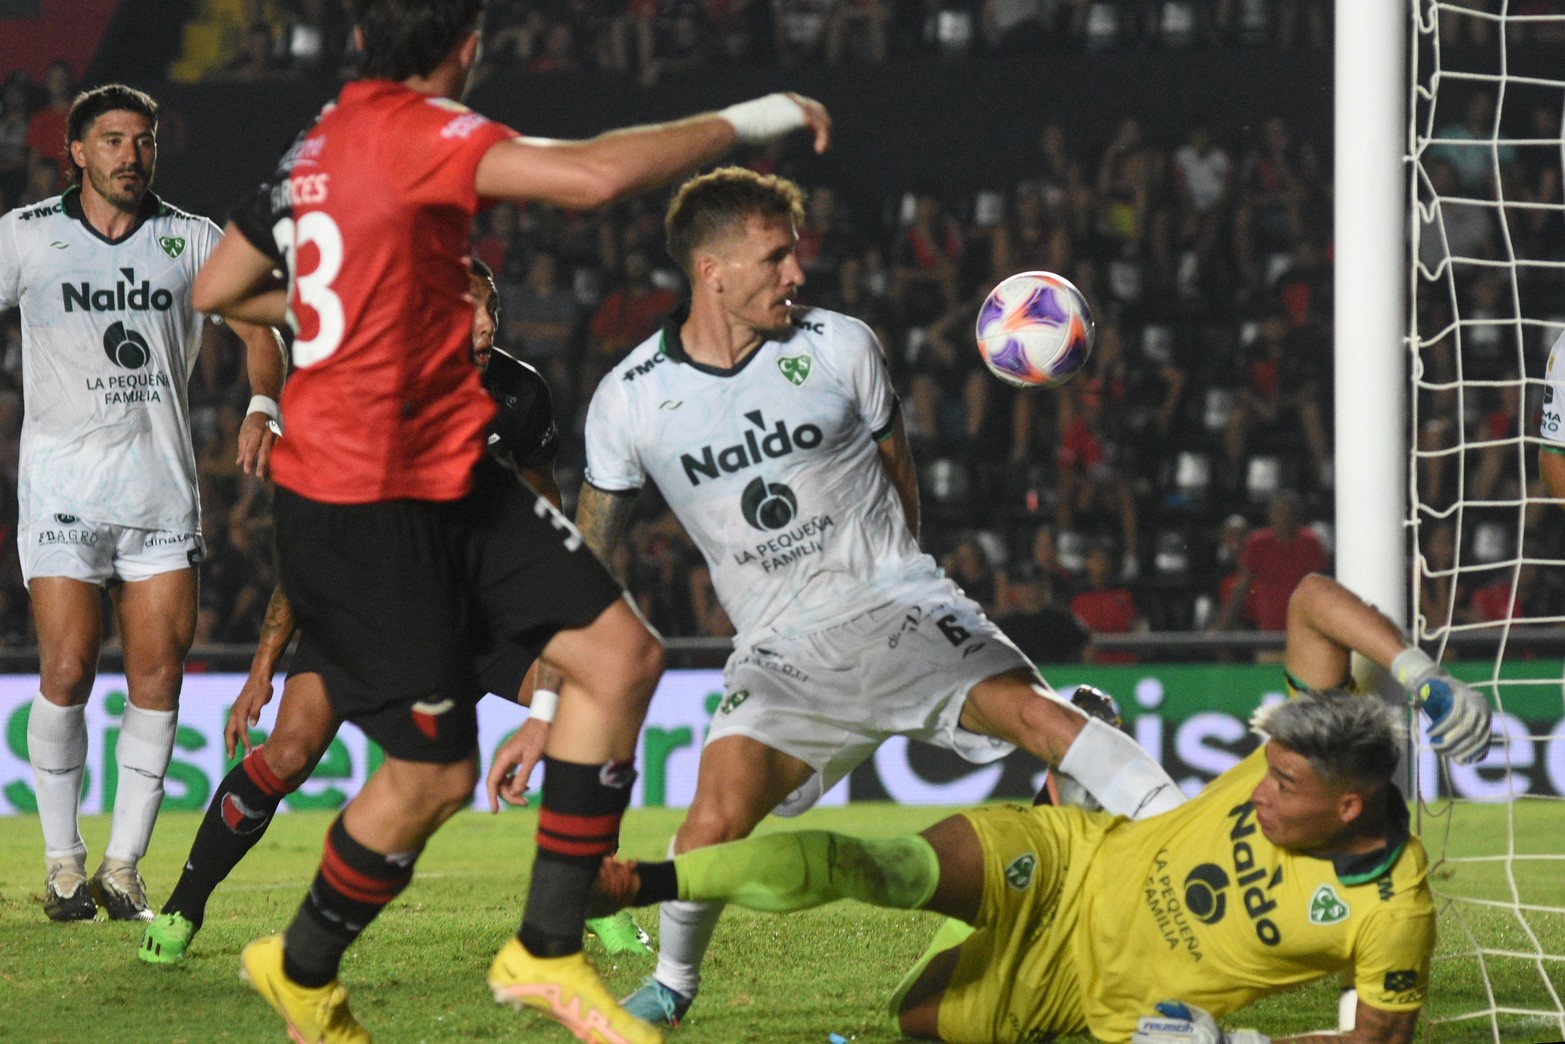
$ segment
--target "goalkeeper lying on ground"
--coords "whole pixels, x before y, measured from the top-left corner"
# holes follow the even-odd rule
[[[1489,710],[1479,693],[1441,672],[1380,613],[1326,576],[1307,577],[1290,600],[1285,668],[1292,700],[1259,710],[1252,723],[1269,741],[1183,806],[1142,823],[1074,808],[991,806],[960,813],[913,837],[871,841],[817,831],[782,833],[688,852],[669,862],[632,864],[605,860],[598,884],[610,901],[635,905],[670,900],[724,900],[766,911],[795,911],[846,897],[894,908],[933,910],[974,926],[963,940],[945,929],[895,992],[891,1009],[904,1034],[950,1041],[1026,1041],[1086,1031],[1104,1040],[1220,1042],[1224,1037],[1213,1021],[1263,996],[1326,976],[1348,973],[1358,992],[1355,1030],[1331,1041],[1410,1041],[1425,995],[1435,927],[1424,849],[1409,833],[1408,804],[1390,779],[1402,745],[1399,726],[1381,701],[1350,693],[1350,650],[1388,668],[1429,714],[1435,749],[1462,762],[1476,760],[1490,743]],[[1252,1030],[1227,1038],[1252,1044],[1267,1039]]]

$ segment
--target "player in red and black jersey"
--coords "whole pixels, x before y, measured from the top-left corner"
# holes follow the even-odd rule
[[[332,711],[320,673],[319,654],[313,642],[302,635],[292,658],[275,726],[263,746],[253,746],[250,732],[273,695],[273,676],[296,628],[289,600],[280,586],[271,598],[250,673],[231,710],[224,735],[229,758],[242,748],[245,756],[217,787],[173,893],[142,936],[137,956],[148,963],[173,964],[182,960],[204,919],[206,905],[213,891],[263,835],[282,800],[308,778],[342,723]],[[489,436],[489,452],[558,508],[559,492],[552,469],[559,442],[549,387],[536,370],[493,346],[499,316],[498,295],[488,266],[473,258],[471,284],[474,306],[472,358],[498,408]],[[479,665],[480,692],[500,695],[534,709],[520,730],[530,738],[519,774],[524,781],[541,755],[553,711],[543,708],[548,697],[533,698],[539,676],[549,694],[558,684],[551,669],[535,663],[527,649],[515,647]],[[640,945],[635,924],[620,918],[588,923],[612,952],[651,952]]]
[[[295,371],[281,402],[289,437],[273,460],[280,579],[306,632],[319,644],[331,708],[381,744],[388,758],[330,829],[319,874],[288,932],[247,946],[241,969],[300,1039],[367,1040],[335,979],[342,954],[374,916],[407,885],[417,853],[442,822],[469,801],[476,779],[475,657],[520,644],[538,650],[565,674],[557,726],[548,738],[536,862],[520,931],[493,963],[488,979],[497,1001],[540,1008],[580,1034],[650,1042],[660,1035],[619,1008],[580,953],[586,898],[599,857],[613,850],[630,790],[637,733],[662,663],[659,643],[567,520],[544,501],[478,467],[492,406],[467,360],[466,256],[473,215],[487,198],[531,199],[569,207],[593,207],[672,180],[742,142],[762,142],[800,128],[813,131],[818,149],[829,143],[829,117],[816,102],[779,94],[701,116],[564,143],[523,138],[456,103],[477,60],[482,0],[355,0],[364,79],[348,84],[233,220],[193,290],[196,307],[235,318],[289,319],[295,330]]]

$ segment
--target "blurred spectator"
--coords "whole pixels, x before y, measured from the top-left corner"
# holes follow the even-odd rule
[[[559,397],[569,392],[572,342],[582,317],[582,308],[573,292],[559,283],[557,262],[552,252],[540,251],[533,256],[524,282],[499,284],[504,343],[519,352],[521,357],[540,371]]]
[[[1032,51],[1040,49],[1045,42],[1044,35],[1045,14],[1055,6],[1049,0],[983,0],[980,19],[981,32],[985,44],[992,50],[1000,52]]]
[[[29,112],[25,79],[19,74],[13,74],[6,81],[0,96],[0,213],[20,202],[27,184]]]
[[[1302,333],[1291,331],[1285,319],[1274,314],[1259,321],[1254,341],[1246,352],[1243,381],[1237,390],[1237,400],[1229,419],[1225,441],[1227,456],[1236,481],[1250,452],[1252,432],[1259,428],[1264,434],[1296,430],[1302,433],[1313,471],[1312,478],[1322,489],[1331,486],[1331,463],[1324,419],[1322,378],[1320,369],[1324,348]]]
[[[1070,600],[1070,610],[1092,634],[1123,634],[1146,629],[1146,623],[1130,590],[1117,581],[1116,563],[1111,545],[1097,543],[1087,552],[1081,588]],[[1087,662],[1101,664],[1138,662],[1137,654],[1129,651],[1104,651],[1089,646],[1085,658]]]
[[[1123,572],[1133,575],[1139,568],[1139,514],[1130,474],[1123,468],[1122,447],[1109,436],[1105,419],[1106,409],[1118,409],[1119,401],[1107,405],[1104,399],[1120,390],[1095,377],[1083,377],[1066,386],[1060,400],[1061,412],[1056,474],[1058,490],[1056,525],[1061,531],[1079,528],[1079,519],[1088,515],[1118,526],[1124,552]]]
[[[1514,145],[1494,143],[1500,135],[1494,95],[1487,90],[1481,89],[1474,92],[1463,111],[1462,120],[1441,125],[1434,134],[1441,142],[1428,147],[1429,154],[1450,164],[1462,195],[1491,199],[1494,194],[1494,173],[1497,165],[1508,166],[1515,162],[1517,153]]]
[[[526,271],[526,244],[521,232],[517,206],[514,202],[504,201],[489,209],[485,232],[477,238],[472,247],[473,255],[490,267],[500,284],[521,279]]]
[[[785,66],[798,64],[822,54],[828,21],[840,0],[773,0],[776,16],[776,56]]]
[[[1326,571],[1328,564],[1324,550],[1314,532],[1301,526],[1302,501],[1297,493],[1285,489],[1274,496],[1269,511],[1270,526],[1248,535],[1240,562],[1240,571],[1222,608],[1218,630],[1232,630],[1243,619],[1261,631],[1285,631],[1288,600],[1297,584],[1309,573]]]
[[[911,325],[924,325],[961,300],[960,275],[966,248],[964,231],[959,221],[948,214],[935,189],[925,186],[913,192],[911,217],[898,232],[892,256],[893,272],[893,298],[900,312]]]
[[[647,255],[639,250],[626,253],[623,285],[609,293],[590,321],[591,340],[582,387],[589,390],[595,388],[600,377],[628,351],[655,332],[665,317],[672,311],[678,299],[672,291],[655,286],[651,280],[651,263]]]
[[[1013,600],[1013,607],[996,621],[1004,633],[1033,663],[1046,664],[1082,663],[1091,637],[1081,621],[1056,599],[1054,589],[1041,569],[1031,562],[1025,562],[1008,577],[1007,583]]]
[[[1419,613],[1423,621],[1421,637],[1428,636],[1432,630],[1463,621],[1467,612],[1467,606],[1457,606],[1455,595],[1457,584],[1455,569],[1456,544],[1453,524],[1441,523],[1428,528],[1424,543],[1417,581],[1419,596]]]
[[[1067,272],[1071,259],[1071,238],[1060,204],[1048,205],[1036,185],[1023,182],[1015,191],[1011,212],[994,230],[991,242],[991,282],[997,283],[1015,273],[1029,271]]]
[[[69,181],[71,166],[66,151],[67,118],[75,91],[74,77],[69,63],[57,59],[49,64],[45,76],[47,103],[31,115],[25,143],[30,151],[28,188],[24,202],[44,198],[62,189]]]
[[[1226,225],[1234,181],[1234,165],[1231,155],[1216,141],[1205,121],[1192,125],[1184,143],[1173,154],[1173,170],[1177,204],[1177,239],[1194,251],[1199,264],[1210,263]]]
[[[213,79],[253,82],[276,79],[286,76],[292,71],[287,60],[278,54],[276,44],[271,29],[267,24],[258,22],[251,26],[239,51],[229,62],[212,74]]]
[[[1238,271],[1249,274],[1257,286],[1265,279],[1261,257],[1287,250],[1307,233],[1305,216],[1320,186],[1320,165],[1310,144],[1297,141],[1292,130],[1281,116],[1271,116],[1262,125],[1259,139],[1249,148],[1240,167],[1238,204],[1235,212],[1234,235]]]
[[[953,549],[942,561],[943,569],[963,590],[969,597],[980,604],[986,614],[995,615],[998,594],[995,570],[982,544],[974,537],[964,537],[958,541]]]
[[[893,0],[836,0],[825,26],[825,59],[828,65],[838,65],[847,53],[859,61],[877,65],[884,64],[887,55],[889,31],[893,14]]]
[[[1025,596],[1013,590],[1018,578],[1036,577],[1045,587],[1051,599],[1067,597],[1074,591],[1076,579],[1074,574],[1060,563],[1054,530],[1048,526],[1040,526],[1033,532],[1025,557],[1019,557],[998,574],[999,608],[1002,613],[1012,610],[1021,604]]]

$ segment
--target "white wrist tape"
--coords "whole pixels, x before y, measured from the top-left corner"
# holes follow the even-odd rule
[[[268,396],[256,394],[252,396],[245,414],[260,412],[266,414],[272,421],[280,424],[281,420],[280,411],[277,401]]]
[[[539,688],[534,690],[529,710],[529,719],[548,723],[553,721],[558,707],[559,696],[557,692],[547,689]]]
[[[757,99],[736,104],[718,111],[718,115],[727,120],[734,127],[741,144],[762,144],[805,126],[805,113],[800,105],[784,93],[774,93]]]

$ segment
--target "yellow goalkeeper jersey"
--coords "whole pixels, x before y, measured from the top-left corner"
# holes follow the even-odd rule
[[[1393,834],[1384,848],[1372,853],[1332,859],[1316,858],[1274,846],[1263,837],[1248,798],[1267,770],[1263,746],[1181,807],[1151,819],[1108,830],[1083,883],[1076,937],[1081,994],[1090,1028],[1099,1039],[1129,1039],[1139,1015],[1151,1013],[1154,1003],[1172,998],[1202,1007],[1221,1017],[1266,994],[1349,970],[1363,1003],[1388,1011],[1413,1010],[1423,1006],[1435,933],[1434,905],[1427,883],[1427,857],[1419,840],[1409,836],[1407,805],[1398,790],[1391,788]]]

